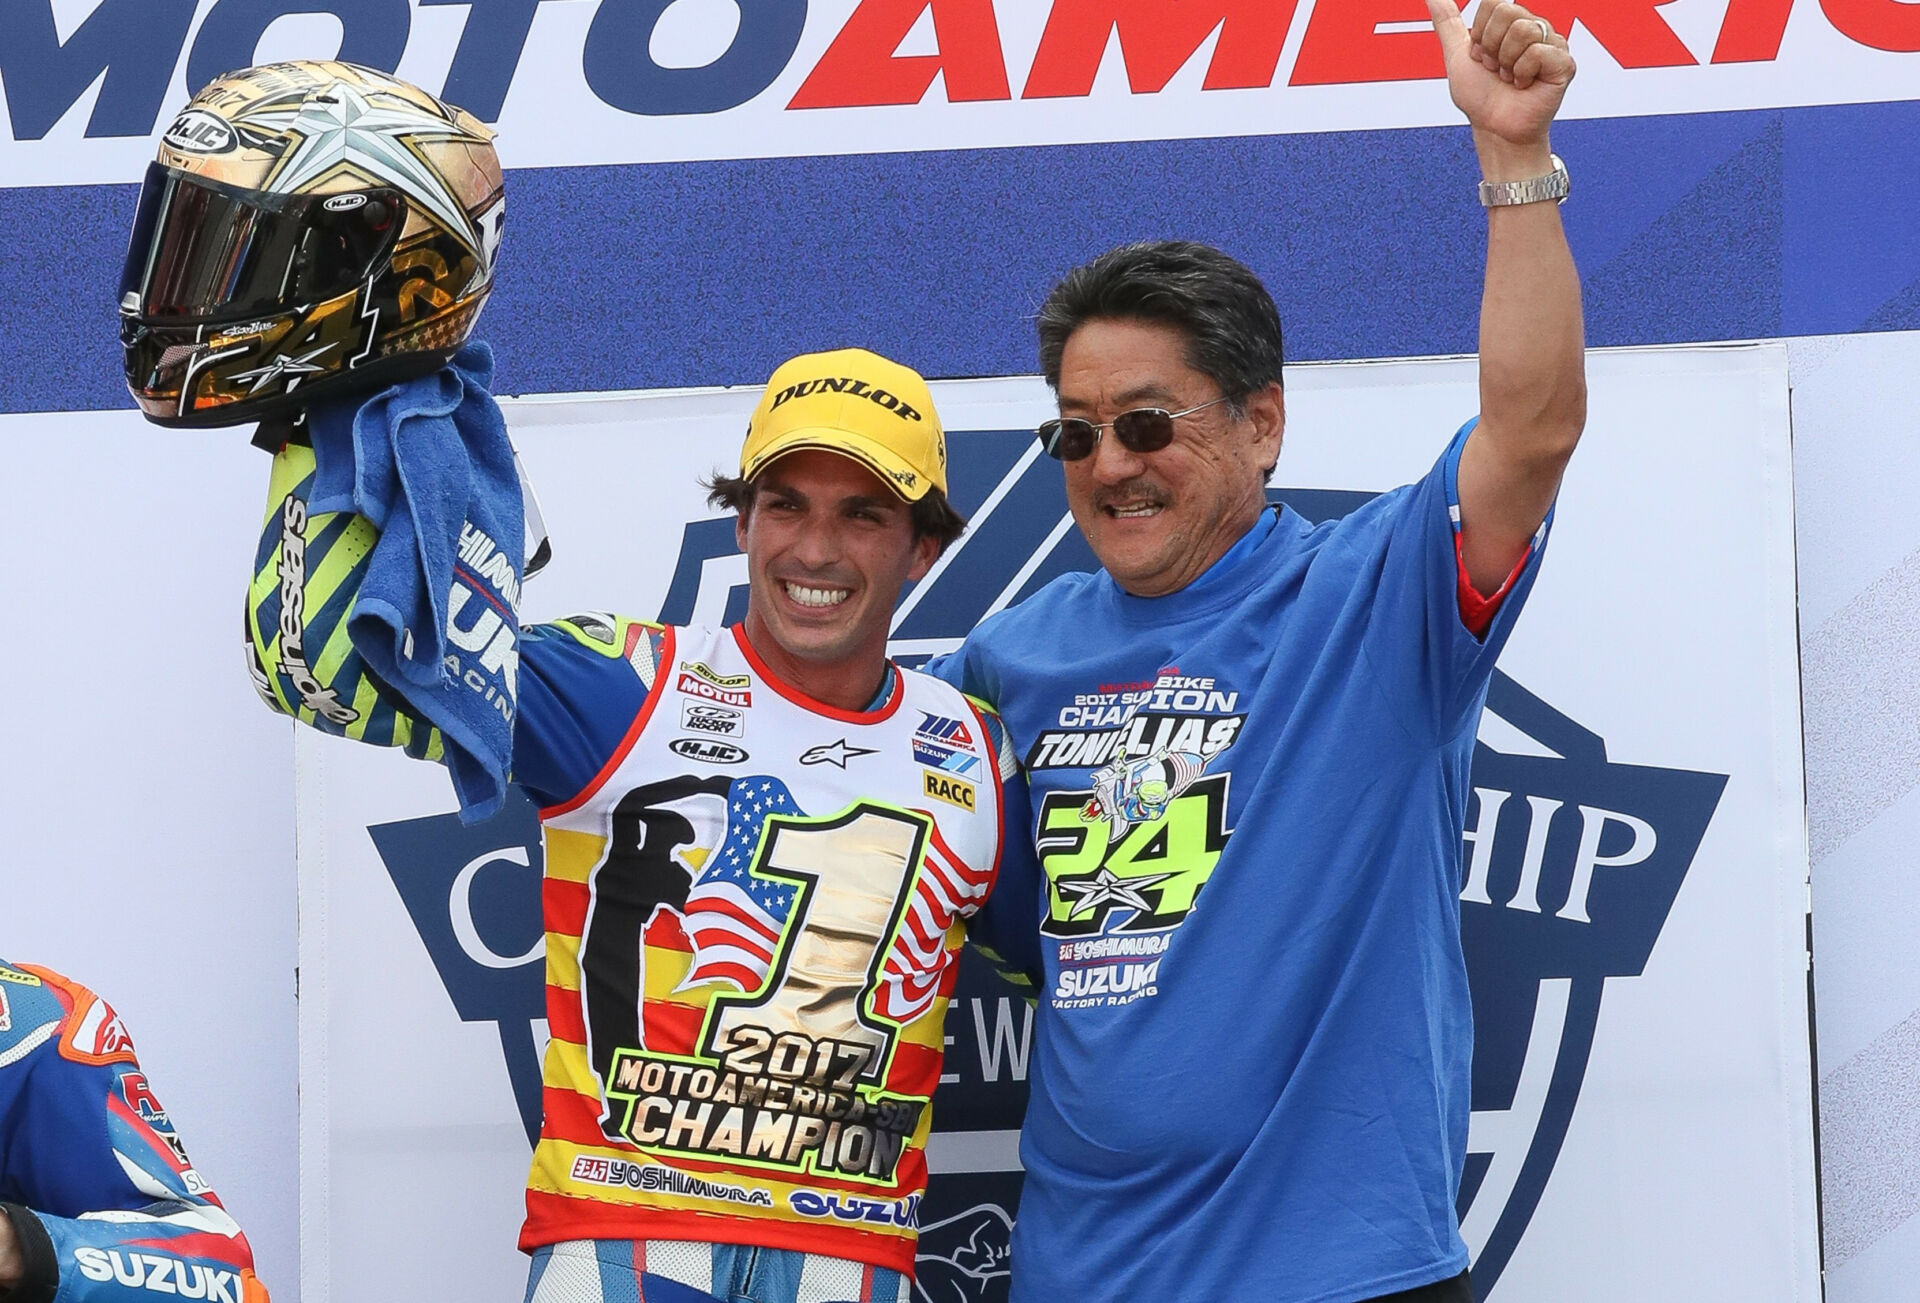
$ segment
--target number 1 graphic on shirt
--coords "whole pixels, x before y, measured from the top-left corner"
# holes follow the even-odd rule
[[[845,1090],[857,1080],[882,1080],[898,1033],[895,1027],[868,1014],[866,1005],[915,884],[927,834],[926,817],[862,802],[827,820],[770,816],[752,873],[797,887],[792,912],[764,986],[752,997],[716,996],[702,1053],[727,1058],[735,1070],[815,1078],[822,1084]]]

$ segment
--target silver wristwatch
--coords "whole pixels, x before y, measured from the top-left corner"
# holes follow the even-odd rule
[[[1516,181],[1498,182],[1480,181],[1478,187],[1479,202],[1486,207],[1520,205],[1551,200],[1564,202],[1570,192],[1570,178],[1565,164],[1557,154],[1549,154],[1553,170],[1543,175]]]

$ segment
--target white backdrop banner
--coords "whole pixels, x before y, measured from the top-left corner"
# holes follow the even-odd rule
[[[1436,42],[1419,0],[739,0],[8,0],[0,58],[8,121],[0,130],[0,186],[135,182],[186,95],[225,70],[282,57],[339,57],[391,70],[500,125],[502,160],[516,167],[899,151],[1454,125]],[[1562,117],[1605,117],[1885,101],[1920,97],[1920,11],[1901,0],[1534,0],[1567,36],[1583,71]]]
[[[1563,491],[1551,557],[1493,684],[1473,768],[1461,897],[1478,1029],[1469,1163],[1459,1201],[1481,1295],[1509,1303],[1643,1297],[1814,1303],[1820,1298],[1805,951],[1806,884],[1785,348],[1760,346],[1623,351],[1593,355],[1589,431]],[[454,819],[444,778],[429,766],[314,734],[296,744],[302,974],[304,1299],[377,1303],[436,1296],[513,1303],[525,1277],[514,1243],[538,1095],[542,1041],[538,826],[524,804],[472,829]],[[594,608],[681,621],[737,618],[746,592],[730,520],[713,518],[694,479],[732,459],[754,392],[703,391],[512,401],[507,415],[555,535],[556,561],[526,592],[529,619]],[[1052,410],[1036,379],[937,383],[935,394],[952,435],[954,496],[975,527],[899,609],[895,654],[914,659],[953,644],[975,621],[1090,559],[1066,515],[1059,474],[1025,432]],[[1003,1299],[1031,1016],[974,970],[953,1005],[925,1208],[919,1297],[929,1303]],[[1318,520],[1423,473],[1477,400],[1471,360],[1300,367],[1289,373],[1289,434],[1273,494]]]
[[[239,616],[258,528],[264,460],[228,433],[163,438],[134,411],[0,415],[6,471],[0,534],[7,636],[0,638],[0,682],[7,683],[7,723],[0,735],[0,824],[7,832],[0,868],[0,960],[48,965],[99,992],[126,1021],[147,1076],[201,1172],[248,1234],[259,1274],[279,1303],[297,1303],[295,976],[290,723],[265,712],[241,672]],[[3,1161],[15,1115],[0,1125],[0,1167]]]

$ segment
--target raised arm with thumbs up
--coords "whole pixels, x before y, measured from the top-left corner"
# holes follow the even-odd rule
[[[1579,285],[1557,215],[1567,176],[1549,150],[1548,129],[1574,72],[1564,39],[1523,7],[1484,0],[1469,29],[1452,0],[1429,0],[1453,98],[1473,130],[1482,171],[1433,203],[1470,202],[1476,180],[1489,215],[1478,421],[1435,427],[1428,473],[1339,518],[1315,523],[1267,501],[1288,430],[1280,309],[1255,271],[1219,249],[1185,239],[1123,244],[1065,272],[1036,313],[1040,367],[1059,407],[1035,432],[1099,572],[1067,575],[984,621],[932,672],[998,706],[1031,782],[1036,852],[1047,879],[1029,1102],[1020,1147],[1024,1183],[1010,1250],[1012,1303],[1474,1303],[1457,1206],[1470,1158],[1473,1010],[1461,935],[1462,840],[1477,727],[1495,664],[1541,569],[1546,515],[1585,418]],[[1473,279],[1472,257],[1423,228],[1410,233],[1449,292]]]

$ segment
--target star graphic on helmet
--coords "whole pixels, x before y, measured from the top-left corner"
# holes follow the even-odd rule
[[[301,376],[325,372],[323,367],[312,361],[334,347],[331,342],[297,357],[282,355],[275,357],[269,364],[247,371],[234,374],[228,378],[235,383],[253,382],[248,396],[256,394],[267,385],[277,379],[293,377],[286,387],[290,390]]]
[[[1150,915],[1155,908],[1140,895],[1141,891],[1174,877],[1172,873],[1141,875],[1123,879],[1113,874],[1110,869],[1103,867],[1090,877],[1074,881],[1061,880],[1056,885],[1062,893],[1078,897],[1067,917],[1073,917],[1093,910],[1102,904],[1118,904]]]
[[[340,80],[322,94],[303,97],[297,104],[259,107],[238,116],[235,121],[296,137],[266,185],[271,193],[295,193],[339,166],[348,165],[399,189],[426,209],[478,253],[480,246],[467,213],[437,173],[402,143],[408,138],[470,138],[466,132],[448,120],[402,101],[375,105],[359,89]]]
[[[811,748],[801,755],[800,763],[804,765],[831,763],[845,770],[847,760],[858,756],[876,754],[875,750],[851,746],[843,737],[832,743]]]

